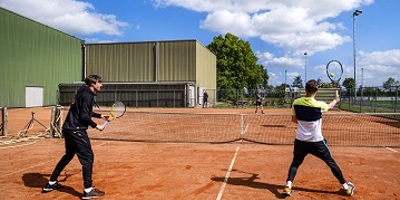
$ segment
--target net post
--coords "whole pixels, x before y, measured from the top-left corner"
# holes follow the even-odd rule
[[[56,116],[55,118],[56,112],[56,106],[53,106],[51,110],[51,114],[50,127],[50,135],[53,139],[54,138],[55,128],[55,120]]]
[[[2,136],[7,136],[7,119],[8,121],[7,116],[7,107],[1,107],[2,119],[2,121],[0,125]]]
[[[59,132],[60,126],[60,121],[61,111],[60,113],[61,108],[58,106],[54,106],[53,105],[51,114],[50,131],[50,135],[52,138],[56,137],[56,136],[60,138],[62,137],[60,131]]]
[[[244,122],[243,117],[244,119],[244,114],[240,114],[240,127],[241,131],[240,129],[241,134],[240,132],[241,138],[239,139],[243,140],[244,136],[243,137],[244,131]]]

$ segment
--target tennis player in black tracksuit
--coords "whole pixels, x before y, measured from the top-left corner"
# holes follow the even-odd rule
[[[293,110],[292,121],[298,124],[296,134],[296,138],[294,144],[293,160],[289,168],[286,186],[284,188],[283,194],[287,196],[291,195],[291,191],[292,183],[295,177],[298,168],[302,163],[305,157],[309,154],[311,154],[323,160],[330,168],[333,174],[343,187],[344,194],[351,196],[354,192],[354,185],[350,182],[346,182],[339,167],[333,158],[325,139],[322,134],[322,112],[325,112],[334,107],[336,103],[340,101],[339,95],[336,90],[336,97],[329,105],[324,102],[315,100],[314,98],[318,91],[318,82],[314,80],[311,80],[306,83],[306,96],[296,99],[293,103]]]
[[[58,183],[57,178],[65,167],[73,158],[76,153],[82,166],[83,182],[85,190],[84,190],[82,198],[87,199],[96,198],[105,194],[103,192],[92,187],[92,177],[94,156],[89,138],[87,134],[87,130],[89,126],[97,129],[101,131],[104,129],[104,125],[99,125],[92,121],[91,117],[102,118],[107,118],[108,116],[99,114],[92,111],[94,102],[94,97],[97,91],[99,91],[101,86],[101,77],[94,75],[90,75],[85,80],[85,85],[79,88],[75,97],[72,102],[67,116],[62,128],[62,132],[65,140],[65,147],[66,151],[64,156],[60,160],[56,166],[51,176],[49,181],[43,189],[43,192],[49,192],[58,187]]]

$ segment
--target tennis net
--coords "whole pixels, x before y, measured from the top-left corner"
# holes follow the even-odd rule
[[[293,144],[295,136],[296,124],[291,121],[291,115],[274,115],[266,114],[262,115],[248,114],[203,114],[181,113],[157,113],[135,112],[128,111],[124,116],[109,123],[105,130],[101,132],[93,129],[89,129],[90,138],[97,140],[112,140],[142,142],[176,142],[199,143],[218,143],[241,142],[250,142],[264,144]],[[343,146],[361,146],[372,147],[377,146],[396,147],[400,147],[400,113],[392,113],[372,114],[365,113],[361,114],[323,114],[323,135],[330,145]]]

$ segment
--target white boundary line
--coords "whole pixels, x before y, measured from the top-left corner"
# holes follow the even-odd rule
[[[222,196],[228,180],[231,172],[232,172],[232,169],[236,158],[239,150],[240,148],[241,147],[237,146],[235,153],[228,170],[226,174],[225,179],[223,185],[222,185],[217,197],[216,200],[221,200]]]
[[[0,177],[3,177],[18,173],[31,169],[36,167],[41,166],[48,163],[53,162],[55,161],[51,160],[49,161],[48,161],[36,164],[37,165],[32,165],[30,166],[17,171],[12,172],[5,174],[1,175]]]
[[[48,161],[42,162],[35,165],[30,166],[17,171],[12,172],[5,174],[0,175],[0,178],[4,177],[18,173],[34,168],[40,166],[53,162],[54,162],[54,160],[50,160]],[[26,144],[14,146],[12,148],[19,146],[23,146],[32,144],[36,143],[36,141],[32,141],[34,142]],[[96,146],[100,146],[110,143],[108,142],[103,142],[105,143],[101,143],[97,145],[93,145]],[[1,150],[1,146],[0,148]],[[56,162],[58,162],[57,160]]]
[[[26,143],[18,145],[12,145],[13,143],[9,143],[12,144],[9,146],[1,147],[0,145],[0,150],[7,149],[15,148],[23,146],[32,145],[30,144],[35,144],[36,142],[37,141],[33,141],[29,143]]]
[[[389,147],[383,147],[386,148],[388,150],[392,151],[393,152],[397,152],[395,153],[399,152],[394,149]]]

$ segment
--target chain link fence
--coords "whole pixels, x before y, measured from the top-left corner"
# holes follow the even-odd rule
[[[341,101],[338,105],[340,109],[354,112],[375,113],[396,113],[400,112],[400,107],[399,86],[394,86],[389,88],[379,87],[362,87],[356,90],[356,95],[353,88],[346,89],[342,89],[340,93]],[[293,100],[301,96],[304,96],[304,89],[299,92],[289,92],[273,90],[259,90],[255,89],[251,90],[247,89],[235,90],[216,90],[215,107],[250,107],[255,106],[256,94],[258,91],[264,97],[263,102],[264,106],[275,108],[290,108]],[[334,89],[322,88],[321,90],[332,90]],[[326,97],[320,100],[329,101]],[[322,98],[317,95],[316,99]]]
[[[342,100],[340,106],[341,109],[347,110],[355,112],[362,112],[381,113],[385,112],[392,113],[396,113],[400,112],[400,107],[399,86],[394,86],[389,88],[379,87],[364,87],[358,88],[355,93],[353,89],[345,89],[341,94]]]

